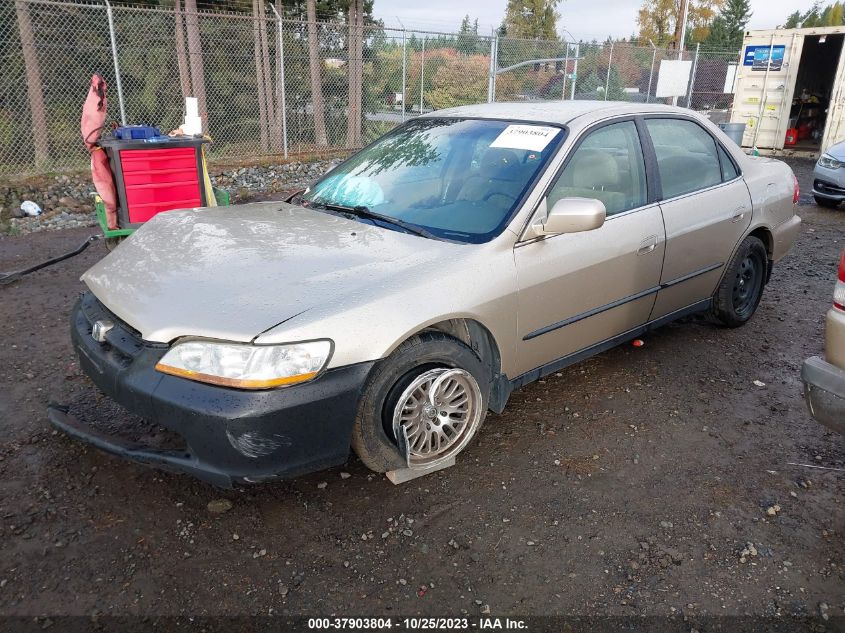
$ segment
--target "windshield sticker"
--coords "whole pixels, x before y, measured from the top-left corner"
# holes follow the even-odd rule
[[[553,140],[560,130],[556,127],[528,125],[509,125],[494,141],[490,147],[526,150],[538,152],[542,152],[549,143]]]

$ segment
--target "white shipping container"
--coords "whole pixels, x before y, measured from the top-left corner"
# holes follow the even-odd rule
[[[835,143],[845,140],[845,56],[843,50],[845,27],[829,27],[748,31],[744,38],[742,56],[737,72],[735,97],[730,122],[746,124],[742,147],[777,151],[787,149],[817,153],[822,152]],[[788,130],[800,134],[793,144],[785,145]]]

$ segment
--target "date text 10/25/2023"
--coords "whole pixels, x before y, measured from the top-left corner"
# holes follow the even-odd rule
[[[308,630],[336,630],[341,629],[378,631],[395,629],[406,630],[425,630],[434,631],[457,630],[526,630],[528,627],[526,621],[520,619],[492,617],[470,618],[450,618],[416,617],[412,618],[308,618]]]

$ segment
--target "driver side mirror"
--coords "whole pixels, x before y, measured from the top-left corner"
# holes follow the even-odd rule
[[[539,218],[530,225],[526,234],[527,239],[544,236],[589,231],[599,228],[604,224],[606,217],[606,207],[600,200],[595,199],[571,197],[558,200],[544,219],[541,214],[547,206],[547,199],[544,199],[540,209]]]

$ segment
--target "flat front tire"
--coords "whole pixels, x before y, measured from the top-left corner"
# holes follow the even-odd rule
[[[441,332],[429,331],[411,337],[375,367],[368,380],[353,428],[352,447],[363,463],[373,471],[381,472],[408,467],[408,457],[400,447],[406,437],[411,468],[433,467],[454,457],[464,450],[483,424],[489,399],[490,372],[479,358],[467,345]]]
[[[749,236],[744,239],[729,263],[724,276],[713,297],[711,315],[719,322],[728,327],[736,328],[743,325],[749,321],[758,307],[767,275],[768,257],[764,244],[757,237]]]

